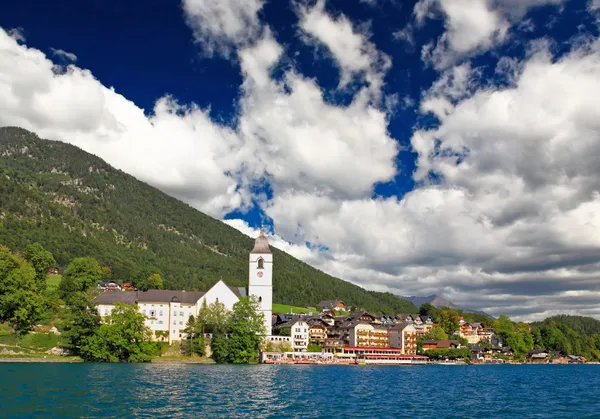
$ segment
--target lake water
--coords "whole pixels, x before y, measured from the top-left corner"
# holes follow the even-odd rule
[[[553,418],[560,417],[585,418],[600,417],[600,365],[448,366],[330,366],[284,365],[227,366],[213,365],[149,365],[67,364],[0,364],[0,418],[75,417],[127,417],[324,418],[485,418]]]

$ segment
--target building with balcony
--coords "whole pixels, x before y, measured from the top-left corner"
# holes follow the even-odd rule
[[[301,318],[292,323],[290,332],[291,338],[292,347],[295,352],[306,351],[309,343],[309,325],[305,319]]]
[[[417,332],[414,324],[404,322],[389,326],[389,344],[391,348],[396,348],[401,349],[401,353],[407,355],[415,355],[417,352]]]

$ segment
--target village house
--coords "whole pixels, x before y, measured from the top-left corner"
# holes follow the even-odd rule
[[[494,330],[491,328],[487,328],[483,326],[480,322],[465,322],[463,319],[460,323],[459,335],[463,338],[467,340],[469,344],[479,344],[483,339],[491,343],[494,335]]]
[[[101,290],[115,291],[119,291],[121,290],[121,286],[114,282],[100,282],[97,284],[97,288]]]
[[[341,300],[324,300],[319,303],[319,305],[322,309],[324,311],[346,311],[347,307],[345,303]]]
[[[232,310],[234,304],[241,298],[249,295],[256,296],[260,309],[264,316],[266,335],[269,340],[271,335],[272,280],[273,258],[266,238],[262,229],[249,256],[249,279],[248,288],[227,286],[223,281],[218,281],[208,292],[199,292],[164,290],[157,290],[121,292],[105,287],[105,292],[97,297],[93,301],[96,305],[100,316],[104,318],[111,313],[117,303],[137,304],[139,310],[146,318],[145,324],[149,327],[155,340],[163,340],[166,334],[169,343],[180,340],[185,337],[184,329],[190,316],[197,317],[204,303],[209,304],[216,302],[222,303],[227,309]]]
[[[309,343],[309,326],[306,320],[305,321],[302,317],[294,322],[291,327],[292,347],[294,351],[306,351]]]
[[[327,331],[328,323],[321,319],[317,318],[314,318],[307,321],[309,328],[309,342],[314,344],[323,345],[327,336]]]
[[[410,323],[405,322],[403,323],[399,323],[389,326],[388,330],[389,336],[389,344],[391,348],[398,348],[402,349],[402,354],[410,354],[415,355],[417,352],[417,332],[414,325]]]
[[[526,358],[528,363],[540,364],[544,364],[548,363],[549,358],[549,354],[546,351],[542,350],[532,350],[530,351],[529,351]]]

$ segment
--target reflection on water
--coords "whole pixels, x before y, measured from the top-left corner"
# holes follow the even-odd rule
[[[182,365],[33,364],[0,364],[0,417],[112,417],[171,418],[189,417],[306,418],[335,417],[358,418],[441,417],[593,417],[600,412],[600,398],[596,392],[600,382],[600,366],[496,366],[440,367],[433,366],[385,367],[278,365],[230,366]]]

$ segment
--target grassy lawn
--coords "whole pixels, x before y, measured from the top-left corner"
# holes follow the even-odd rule
[[[49,274],[46,278],[47,289],[50,291],[53,291],[57,289],[62,279],[62,276],[60,275]]]
[[[289,306],[291,305],[278,304],[272,303],[272,309],[273,313],[284,314],[302,314],[300,313],[309,314],[318,314],[318,310],[301,307]]]

